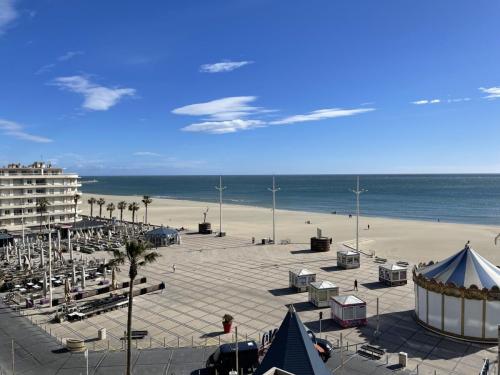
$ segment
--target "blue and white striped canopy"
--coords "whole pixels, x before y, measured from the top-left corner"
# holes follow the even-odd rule
[[[494,286],[500,286],[500,269],[480,255],[466,244],[465,248],[454,255],[436,264],[418,269],[417,272],[428,279],[432,279],[445,284],[452,283],[458,287],[462,287],[469,288],[472,284],[481,289],[485,288],[490,289]]]

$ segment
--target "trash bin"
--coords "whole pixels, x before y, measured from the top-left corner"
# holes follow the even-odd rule
[[[107,335],[106,330],[106,328],[102,328],[98,330],[98,339],[101,340],[106,340]]]
[[[405,352],[399,352],[398,356],[399,358],[399,365],[402,367],[406,367],[407,365],[408,354]]]
[[[266,239],[262,239],[262,245],[265,245],[266,243]]]

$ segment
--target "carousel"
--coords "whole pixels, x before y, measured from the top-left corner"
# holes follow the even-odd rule
[[[498,338],[497,328],[500,323],[500,269],[477,253],[467,243],[463,249],[454,255],[438,263],[430,263],[413,269],[413,276],[415,291],[415,315],[418,322],[425,327],[440,334],[456,337],[463,340],[481,342],[497,342]]]

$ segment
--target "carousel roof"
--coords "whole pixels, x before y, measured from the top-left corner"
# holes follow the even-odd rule
[[[161,226],[150,231],[149,231],[145,234],[146,236],[157,237],[169,237],[174,236],[178,234],[177,230],[174,229]]]
[[[433,279],[444,284],[452,283],[458,287],[462,287],[469,288],[472,284],[481,289],[485,288],[490,289],[495,286],[500,286],[500,269],[480,255],[467,244],[464,249],[444,260],[435,264],[418,269],[416,272],[430,280]]]
[[[311,286],[314,288],[319,289],[327,289],[336,288],[337,286],[337,285],[329,281],[319,281],[317,282],[311,282],[310,285]]]

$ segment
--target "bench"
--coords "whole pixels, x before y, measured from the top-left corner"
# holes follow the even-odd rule
[[[385,352],[384,350],[371,345],[366,344],[361,346],[361,347],[358,351],[359,354],[372,359],[381,359]]]
[[[149,334],[147,330],[133,330],[132,329],[131,334],[132,339],[142,339]]]

